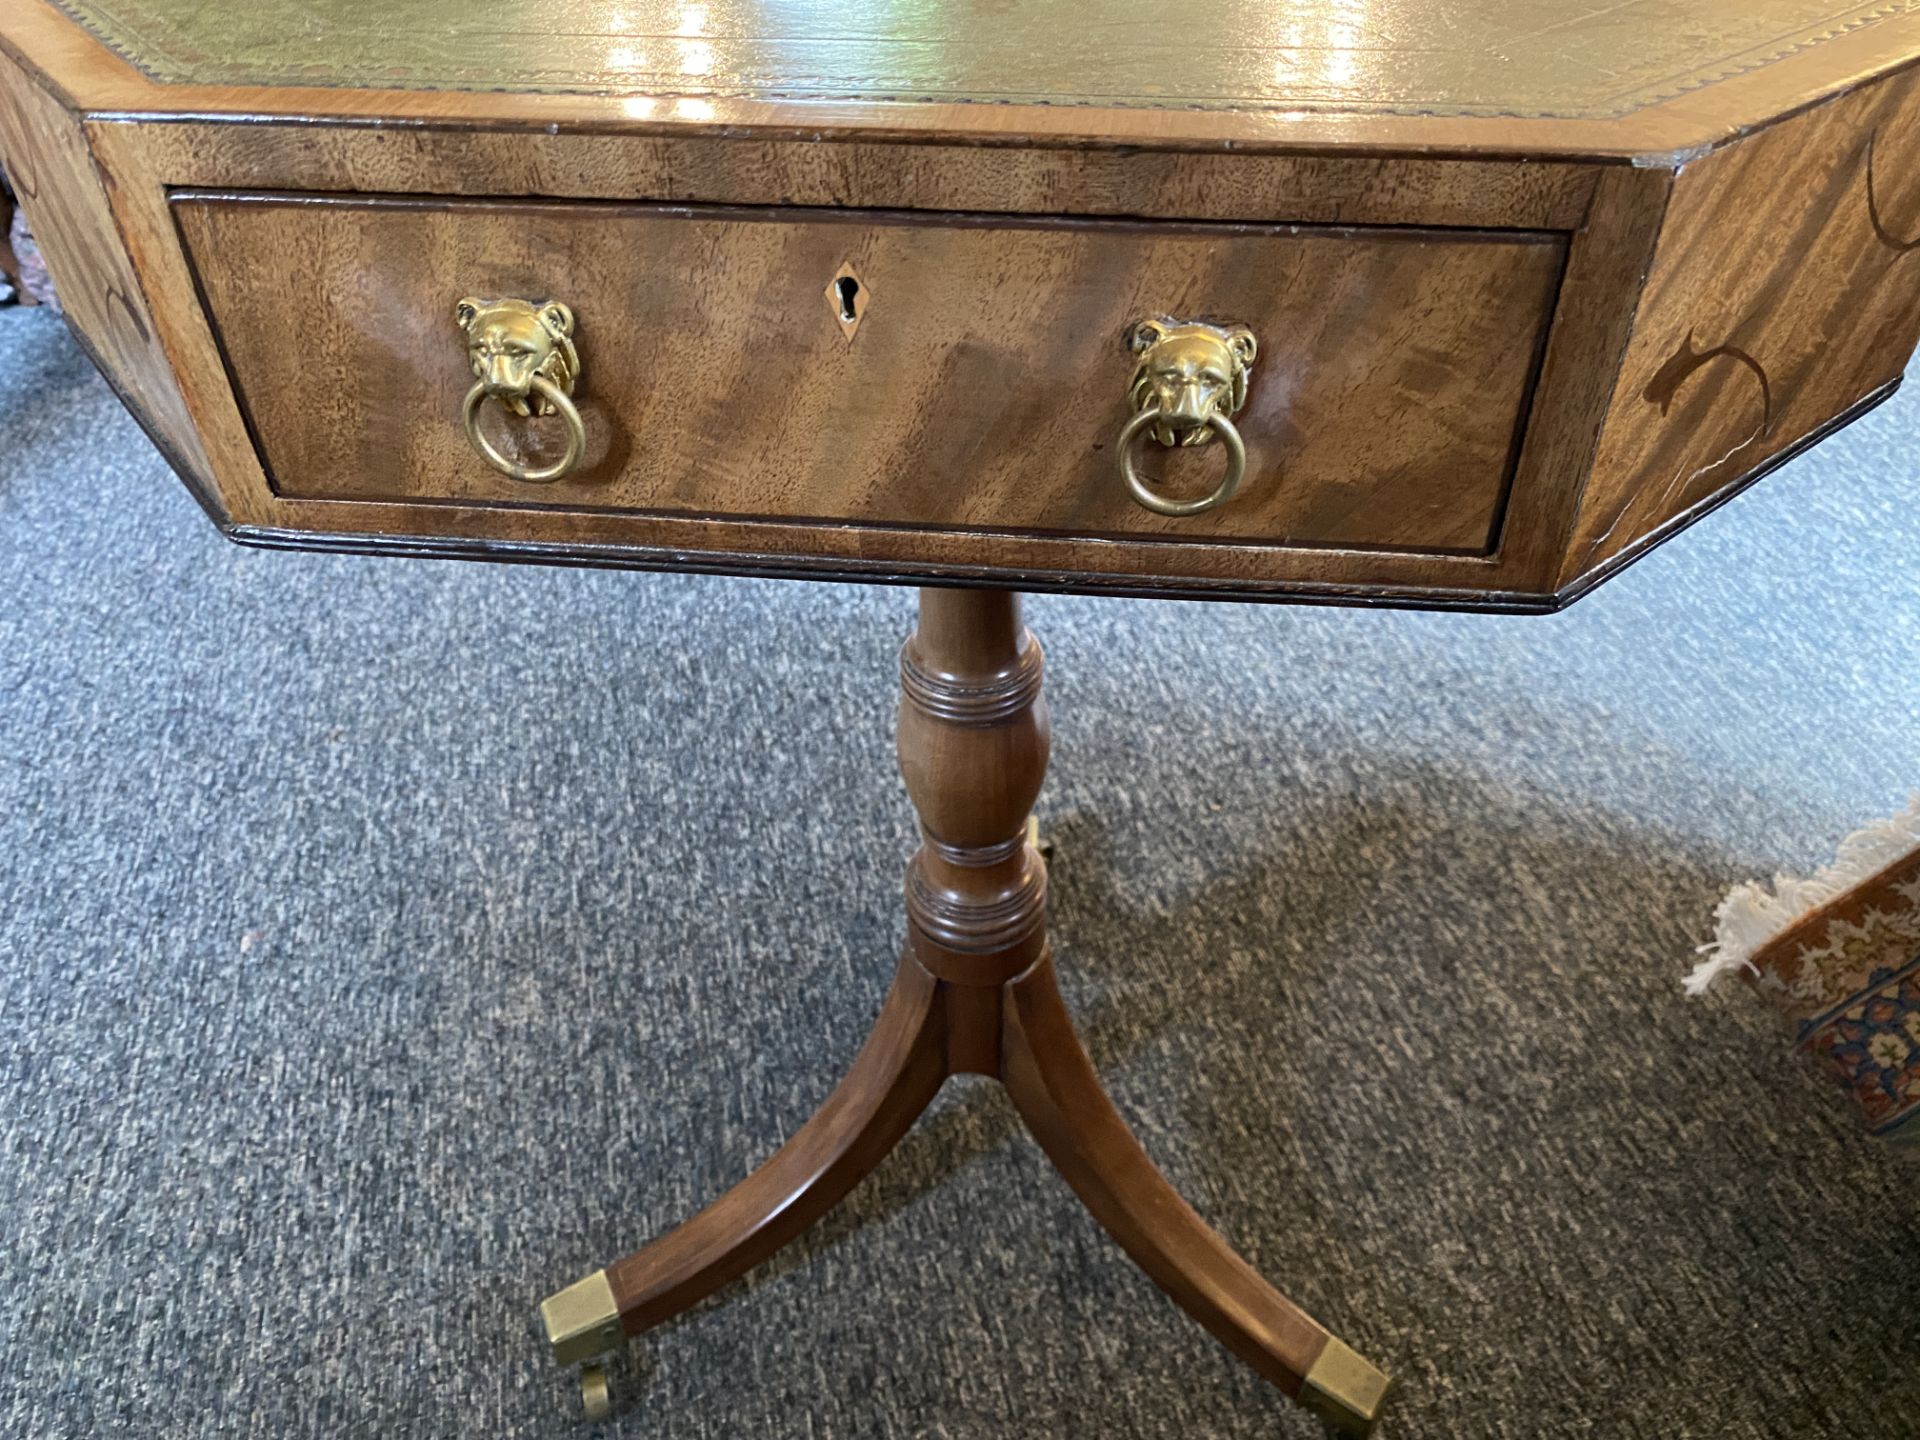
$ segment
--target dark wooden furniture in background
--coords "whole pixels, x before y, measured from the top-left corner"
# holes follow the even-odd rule
[[[1450,0],[1422,8],[1222,0],[1205,15],[1098,0],[916,7],[902,34],[853,33],[825,6],[416,0],[375,8],[284,0],[9,0],[0,11],[0,150],[46,251],[75,332],[221,529],[246,544],[905,582],[929,587],[904,658],[899,754],[926,838],[908,873],[908,948],[872,1041],[827,1106],[761,1171],[675,1233],[553,1298],[545,1309],[557,1355],[583,1361],[693,1302],[801,1230],[881,1156],[950,1072],[996,1074],[1081,1197],[1156,1280],[1260,1371],[1353,1431],[1372,1423],[1385,1378],[1262,1283],[1165,1185],[1101,1093],[1054,988],[1044,929],[1045,867],[1023,826],[1047,754],[1038,657],[1008,592],[1029,589],[1552,611],[1892,390],[1920,333],[1920,13],[1806,0],[1634,0],[1604,8]],[[1208,385],[1209,420],[1143,442],[1161,479],[1129,492],[1116,443],[1143,404],[1170,427],[1177,391],[1133,388],[1136,362],[1166,384]],[[1234,437],[1244,439],[1245,483],[1205,514],[1162,513],[1214,486]],[[1136,321],[1205,321],[1177,369]],[[568,474],[536,486],[496,468],[537,467],[561,443]]]

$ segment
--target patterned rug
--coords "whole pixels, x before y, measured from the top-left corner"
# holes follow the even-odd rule
[[[1920,1011],[1920,795],[1905,812],[1848,838],[1834,863],[1807,880],[1778,876],[1771,889],[1757,882],[1736,889],[1719,909],[1719,933],[1688,985],[1697,994],[1722,972],[1743,971],[1765,997],[1789,1019],[1798,1045],[1852,1093],[1874,1135],[1920,1148]]]

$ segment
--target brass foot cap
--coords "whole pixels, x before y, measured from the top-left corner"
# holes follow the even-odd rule
[[[600,1270],[543,1301],[539,1308],[555,1361],[563,1366],[584,1361],[618,1348],[625,1337],[614,1297],[605,1272]]]
[[[1336,1434],[1346,1437],[1365,1437],[1371,1433],[1392,1380],[1337,1338],[1331,1337],[1305,1377],[1297,1402],[1328,1425]]]

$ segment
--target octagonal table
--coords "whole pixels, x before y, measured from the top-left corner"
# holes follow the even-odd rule
[[[542,1308],[555,1357],[580,1364],[590,1411],[606,1405],[602,1355],[704,1297],[813,1223],[894,1145],[951,1073],[995,1076],[1082,1200],[1164,1290],[1279,1388],[1354,1434],[1373,1425],[1387,1378],[1256,1274],[1172,1191],[1108,1101],[1056,988],[1045,925],[1046,865],[1027,820],[1048,757],[1040,649],[1019,621],[1020,590],[1554,611],[1892,391],[1920,332],[1920,6],[1812,0],[1218,2],[1200,11],[1098,0],[984,0],[891,7],[732,3],[269,0],[11,0],[0,12],[0,148],[80,340],[222,532],[249,545],[848,579],[924,587],[901,663],[899,759],[924,835],[907,868],[905,950],[872,1038],[820,1112],[756,1173],[671,1233],[550,1298]]]

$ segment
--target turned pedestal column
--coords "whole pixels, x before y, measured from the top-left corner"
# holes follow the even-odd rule
[[[667,1235],[545,1301],[542,1312],[556,1360],[587,1363],[583,1378],[590,1408],[605,1405],[604,1376],[595,1358],[685,1309],[763,1259],[822,1216],[895,1145],[951,1073],[985,1074],[1003,1082],[1028,1128],[1086,1206],[1159,1286],[1259,1373],[1346,1434],[1367,1433],[1387,1389],[1387,1378],[1266,1283],[1172,1190],[1114,1109],[1072,1027],[1054,976],[1046,938],[1046,863],[1029,839],[1028,816],[1044,777],[1049,745],[1040,648],[1020,621],[1020,597],[1007,591],[923,589],[918,624],[901,653],[900,768],[921,820],[922,842],[906,869],[906,949],[873,1031],[847,1074],[814,1116],[754,1174]]]
[[[1046,953],[1046,866],[1029,837],[1028,818],[1044,778],[1050,743],[1039,646],[1020,622],[1020,596],[1010,592],[922,590],[918,625],[902,651],[897,742],[901,772],[920,818],[922,842],[906,869],[907,956],[938,982],[945,1007],[948,1070],[999,1076],[1002,1069],[1002,991],[1006,983],[1036,965]]]

